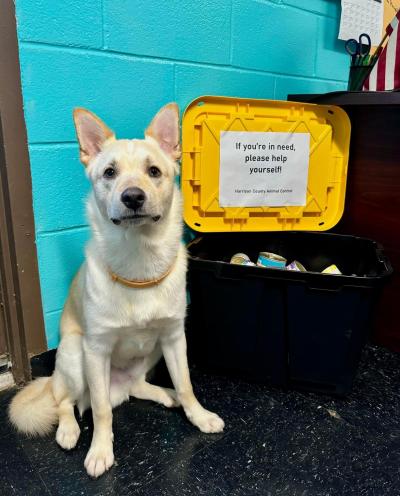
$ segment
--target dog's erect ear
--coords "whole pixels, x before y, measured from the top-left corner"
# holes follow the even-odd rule
[[[178,160],[181,155],[181,150],[179,140],[179,106],[175,103],[169,103],[160,109],[145,132],[145,136],[149,136],[155,139],[158,143],[162,150],[174,160]]]
[[[93,113],[83,108],[75,108],[73,112],[73,116],[80,149],[80,160],[85,166],[100,152],[105,141],[111,138],[115,138],[115,134]]]

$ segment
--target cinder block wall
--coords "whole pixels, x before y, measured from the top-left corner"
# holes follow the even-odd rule
[[[342,42],[337,41],[340,2],[335,0],[16,0],[23,91],[32,173],[36,234],[48,348],[57,347],[59,319],[71,279],[82,261],[84,244],[89,234],[83,206],[88,186],[78,155],[71,115],[72,107],[86,106],[100,116],[122,137],[141,137],[145,126],[160,106],[172,100],[177,101],[182,109],[194,98],[203,94],[213,94],[260,98],[286,99],[288,93],[335,91],[345,89],[348,63]]]

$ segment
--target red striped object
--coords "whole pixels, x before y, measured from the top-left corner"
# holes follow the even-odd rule
[[[366,80],[364,81],[363,90],[382,91],[387,90],[400,89],[400,28],[399,24],[400,18],[400,10],[394,18],[391,23],[387,26],[386,31],[388,37],[388,41],[385,47],[380,54],[376,63]]]

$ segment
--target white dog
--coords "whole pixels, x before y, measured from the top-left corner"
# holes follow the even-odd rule
[[[80,149],[80,156],[93,187],[86,207],[92,230],[92,237],[86,248],[86,260],[73,281],[61,320],[61,341],[57,354],[55,370],[51,378],[42,378],[34,381],[16,395],[10,406],[10,419],[19,430],[28,434],[45,434],[58,423],[56,439],[61,448],[71,449],[76,445],[80,432],[74,413],[74,404],[81,412],[92,406],[94,430],[91,446],[84,462],[88,475],[98,477],[113,465],[112,408],[120,404],[131,396],[155,401],[169,407],[182,405],[188,419],[203,432],[221,432],[224,426],[222,419],[203,408],[194,396],[188,369],[184,328],[186,301],[186,251],[182,241],[181,198],[175,179],[178,168],[176,161],[180,156],[179,135],[179,112],[176,104],[168,104],[159,111],[146,131],[144,140],[118,140],[110,129],[94,114],[84,109],[75,109],[74,118]],[[162,388],[146,382],[146,376],[163,354],[175,389]]]

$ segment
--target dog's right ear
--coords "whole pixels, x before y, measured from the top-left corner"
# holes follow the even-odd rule
[[[73,117],[80,149],[80,160],[86,167],[92,159],[100,152],[105,142],[110,139],[115,139],[115,133],[107,127],[100,118],[99,118],[93,113],[83,108],[75,108],[73,112]]]

